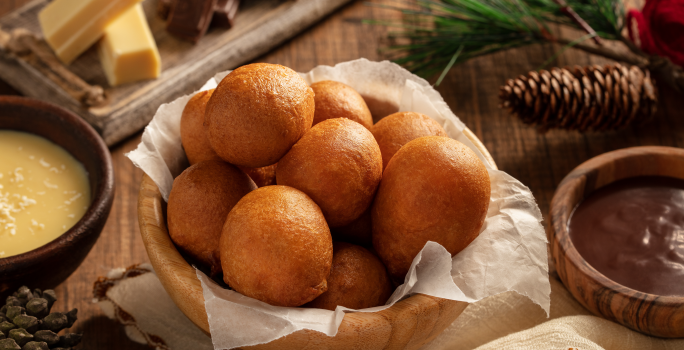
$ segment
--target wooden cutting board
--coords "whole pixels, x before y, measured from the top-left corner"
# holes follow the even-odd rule
[[[162,73],[158,79],[109,87],[94,47],[87,51],[66,68],[91,85],[98,85],[104,89],[105,100],[95,106],[86,106],[67,92],[61,85],[50,79],[51,74],[34,63],[30,63],[30,57],[18,56],[8,50],[0,50],[0,77],[25,95],[57,104],[78,114],[95,127],[108,145],[112,145],[131,135],[149,123],[160,104],[165,103],[199,88],[217,72],[234,68],[258,57],[292,37],[350,0],[243,0],[232,29],[210,28],[207,34],[196,44],[180,40],[165,32],[165,22],[156,14],[157,0],[145,0],[143,4],[150,27],[158,46],[162,62]],[[21,27],[40,37],[41,33],[36,14],[50,1],[36,0],[0,19],[0,29],[8,33]]]

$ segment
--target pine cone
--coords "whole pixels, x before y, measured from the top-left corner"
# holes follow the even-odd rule
[[[556,128],[585,132],[589,130],[602,131],[619,129],[631,123],[641,123],[652,118],[656,111],[657,99],[657,91],[648,70],[644,71],[637,66],[625,67],[619,64],[602,66],[595,65],[583,67],[577,66],[573,68],[554,68],[549,71],[529,72],[527,77],[522,75],[515,80],[509,79],[506,84],[500,88],[501,107],[508,109],[510,113],[519,117],[524,123],[537,125],[541,132]]]
[[[0,350],[33,350],[66,349],[76,345],[81,341],[81,335],[68,333],[61,336],[57,334],[63,329],[71,327],[77,319],[77,308],[67,313],[54,312],[50,313],[50,309],[57,299],[54,290],[48,290],[42,291],[36,288],[33,292],[28,288],[23,286],[11,296],[7,297],[6,304],[0,308]]]

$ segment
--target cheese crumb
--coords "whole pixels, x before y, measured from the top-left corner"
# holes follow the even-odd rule
[[[44,180],[43,183],[46,187],[53,189],[57,189],[58,187],[58,185],[52,184],[47,181],[49,180]]]

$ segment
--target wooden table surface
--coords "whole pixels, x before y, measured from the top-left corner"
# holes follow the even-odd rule
[[[546,219],[550,201],[557,185],[568,172],[581,163],[601,153],[632,146],[657,145],[684,147],[684,97],[664,86],[660,86],[660,104],[656,118],[646,125],[632,127],[617,132],[581,134],[574,132],[554,131],[540,134],[498,108],[498,87],[508,79],[538,68],[559,49],[554,44],[512,50],[476,59],[454,68],[437,89],[451,108],[484,143],[500,168],[518,179],[532,190]],[[116,195],[111,214],[99,240],[79,269],[55,290],[61,298],[55,310],[79,309],[79,319],[74,328],[85,333],[82,349],[144,349],[148,347],[129,341],[122,328],[104,316],[97,305],[91,303],[93,282],[111,269],[149,261],[139,235],[136,209],[138,189],[143,174],[123,155],[135,148],[139,142],[141,132],[111,148],[116,178]],[[381,60],[385,57],[377,50],[386,44],[386,28],[361,23],[362,19],[384,19],[397,16],[387,10],[366,6],[362,1],[354,1],[291,40],[255,61],[281,64],[299,71],[307,71],[318,65],[329,65],[362,57],[372,60]],[[602,64],[607,61],[569,48],[552,66]],[[1,0],[0,5],[0,17],[28,2],[30,0]],[[0,94],[18,94],[10,87],[0,80]],[[188,93],[199,87],[190,86]]]

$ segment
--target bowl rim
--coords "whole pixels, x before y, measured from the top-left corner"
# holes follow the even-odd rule
[[[591,193],[607,185],[624,178],[616,178],[599,187],[595,187],[588,193],[583,193],[581,200],[571,207],[563,205],[569,201],[567,194],[579,188],[584,186],[583,177],[600,168],[607,166],[616,160],[631,157],[641,157],[655,154],[680,157],[684,160],[684,149],[664,146],[639,146],[620,149],[602,154],[588,160],[578,166],[565,176],[556,189],[549,208],[549,215],[552,245],[555,241],[573,267],[585,276],[604,288],[625,296],[632,302],[641,302],[645,301],[663,305],[672,304],[684,304],[684,296],[660,295],[643,292],[626,286],[616,282],[607,277],[588,263],[577,250],[570,237],[570,233],[567,226],[569,220],[578,204]],[[551,253],[555,260],[560,259],[553,248]],[[554,215],[559,208],[567,209],[558,215]],[[628,178],[647,175],[637,175],[624,177]]]
[[[0,259],[0,267],[24,266],[37,260],[44,260],[59,254],[61,246],[65,246],[67,242],[74,241],[83,235],[89,232],[92,226],[96,226],[98,222],[97,217],[100,213],[107,211],[108,202],[112,200],[114,195],[114,171],[110,153],[108,148],[100,136],[93,127],[75,114],[57,105],[28,97],[6,95],[0,97],[0,109],[4,106],[20,106],[32,109],[38,109],[56,115],[63,120],[85,135],[90,143],[88,146],[93,148],[100,159],[103,170],[103,177],[91,197],[90,205],[79,221],[69,229],[53,240],[39,247],[23,253],[6,257]],[[73,156],[72,154],[61,145],[57,145]],[[43,135],[32,133],[46,139]],[[16,130],[29,133],[30,131]],[[4,130],[13,130],[11,129],[0,128]]]
[[[182,257],[169,237],[165,218],[159,215],[165,203],[162,198],[158,187],[148,175],[144,174],[141,183],[138,200],[138,219],[142,238],[152,265],[164,288],[178,307],[201,331],[210,336],[209,328],[200,281],[197,277],[194,268]],[[377,312],[370,313],[364,312],[346,313],[340,329],[347,319],[352,319],[354,323],[373,317],[382,317],[388,320],[413,316],[406,313],[410,310],[416,310],[416,305],[427,304],[421,307],[419,314],[429,314],[432,310],[427,310],[436,307],[439,313],[450,314],[446,310],[451,309],[451,314],[454,319],[464,310],[468,303],[435,297],[422,294],[415,294],[396,303],[390,308]],[[463,132],[488,161],[493,169],[498,170],[497,166],[487,149],[472,131],[466,127]],[[431,335],[428,340],[434,339],[444,328]],[[298,331],[284,337],[279,338],[273,341],[277,341],[302,332]],[[201,296],[202,301],[199,306],[197,301]],[[443,326],[448,326],[453,320]]]

